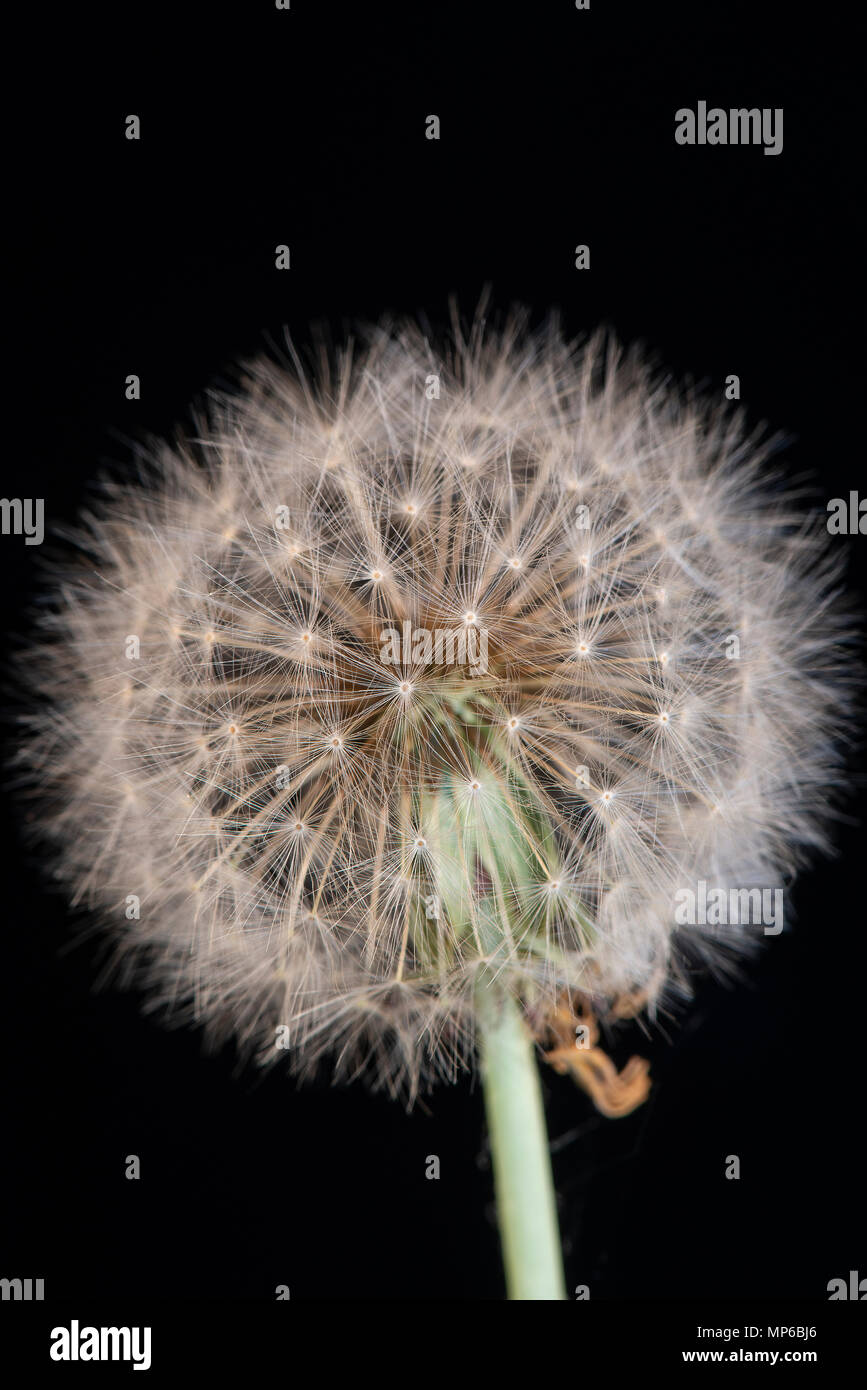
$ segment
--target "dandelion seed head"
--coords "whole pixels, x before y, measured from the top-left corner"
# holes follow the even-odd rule
[[[797,500],[761,485],[769,445],[745,434],[733,417],[597,335],[576,348],[551,324],[532,335],[520,316],[499,330],[481,323],[439,344],[439,399],[422,400],[431,347],[412,324],[378,329],[307,382],[267,359],[252,363],[238,392],[214,396],[196,441],[158,448],[140,460],[139,481],[113,481],[78,536],[89,563],[66,566],[23,673],[37,695],[20,756],[65,884],[102,915],[115,940],[118,969],[137,966],[154,1006],[202,1023],[215,1042],[232,1035],[261,1062],[309,1072],[326,1062],[408,1095],[473,1063],[477,980],[489,966],[535,1019],[575,995],[606,1001],[613,1011],[639,995],[651,1011],[686,998],[695,962],[713,968],[753,942],[733,928],[724,942],[675,926],[675,893],[702,879],[724,886],[785,883],[806,854],[824,846],[849,701],[845,652],[851,624],[834,598],[838,572],[818,536],[793,518]],[[723,634],[741,637],[739,660],[726,660]],[[131,923],[117,907],[135,893],[141,916]],[[293,1039],[288,1053],[273,1046],[281,1023]],[[141,648],[134,661],[124,651],[130,633]]]

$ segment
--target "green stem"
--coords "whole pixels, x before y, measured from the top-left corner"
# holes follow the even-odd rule
[[[547,1133],[534,1043],[517,1004],[493,983],[485,982],[478,987],[478,1006],[481,1030],[481,1067],[491,1147],[498,1214],[509,1300],[563,1300],[566,1296]]]

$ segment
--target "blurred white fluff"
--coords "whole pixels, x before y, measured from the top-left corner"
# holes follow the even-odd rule
[[[361,1071],[403,1095],[472,1061],[475,983],[486,966],[516,993],[540,1037],[551,1009],[580,997],[619,1013],[686,994],[693,962],[722,963],[757,933],[675,928],[674,894],[700,880],[728,887],[787,883],[803,848],[820,847],[846,708],[846,624],[835,601],[835,565],[766,462],[773,443],[749,436],[730,403],[708,404],[600,334],[580,347],[564,342],[554,321],[532,335],[520,313],[496,331],[479,320],[437,346],[412,324],[371,328],[353,351],[321,356],[313,373],[263,360],[248,366],[237,394],[212,398],[196,439],[141,459],[138,480],[110,483],[79,536],[80,564],[66,563],[58,601],[27,656],[27,675],[40,692],[22,750],[28,776],[73,899],[97,905],[112,933],[120,971],[146,981],[154,1006],[303,1072],[329,1053],[339,1076]],[[486,631],[489,670],[383,661],[383,630]]]

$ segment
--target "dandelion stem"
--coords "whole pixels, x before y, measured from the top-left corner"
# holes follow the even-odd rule
[[[516,1002],[489,980],[479,985],[478,1004],[481,1033],[481,1068],[492,1155],[498,1215],[509,1300],[564,1300],[565,1288],[545,1116],[533,1041]]]

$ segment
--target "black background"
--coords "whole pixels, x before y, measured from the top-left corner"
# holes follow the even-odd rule
[[[44,497],[49,524],[73,517],[102,466],[125,467],[129,441],[171,432],[209,382],[287,327],[300,343],[315,320],[333,331],[390,309],[445,319],[450,292],[470,314],[485,283],[499,306],[559,307],[570,332],[606,322],[721,395],[726,375],[736,372],[752,417],[788,431],[787,470],[816,474],[823,501],[865,484],[860,436],[863,368],[857,232],[859,38],[821,8],[747,4],[541,5],[338,5],[294,0],[288,13],[262,1],[231,6],[90,6],[86,15],[40,6],[9,60],[22,79],[7,133],[11,288],[4,495]],[[2,1154],[2,1275],[43,1276],[55,1295],[268,1299],[285,1283],[297,1299],[501,1298],[503,1292],[480,1090],[469,1082],[436,1091],[409,1116],[381,1096],[237,1072],[232,1052],[203,1058],[199,1038],[143,1020],[135,994],[91,993],[96,944],[69,950],[70,915],[19,840],[15,801],[6,808],[2,1010],[6,1138]],[[853,802],[837,837],[841,856],[803,874],[786,908],[797,920],[734,988],[705,982],[693,1008],[662,1035],[624,1032],[616,1056],[650,1055],[656,1084],[649,1102],[629,1119],[604,1121],[568,1079],[545,1077],[569,1285],[589,1284],[592,1298],[826,1298],[827,1281],[867,1264],[856,1224],[864,967],[861,837]],[[784,107],[784,150],[775,158],[756,148],[683,148],[674,143],[674,111],[704,99],[710,105]],[[3,604],[15,647],[39,587],[38,551],[11,535],[0,541]],[[838,538],[851,553],[850,588],[863,587],[863,537]],[[142,401],[124,400],[127,374],[141,375]],[[125,1155],[141,1155],[142,1180],[125,1180]],[[274,269],[276,244],[290,244],[292,270]],[[128,113],[142,118],[141,142],[123,138]],[[590,244],[591,270],[574,269],[576,244]],[[441,140],[425,140],[425,117],[440,115]],[[741,1181],[725,1180],[725,1158],[740,1155]],[[425,1157],[440,1156],[441,1181],[425,1180]]]

